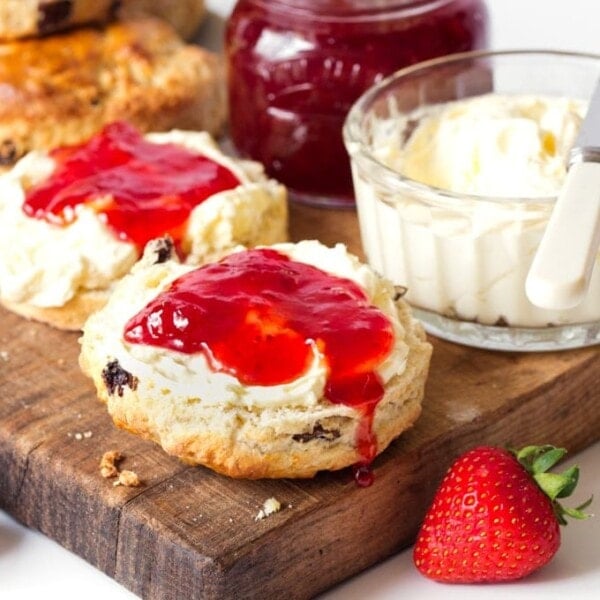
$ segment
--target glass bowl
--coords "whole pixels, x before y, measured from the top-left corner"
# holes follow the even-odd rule
[[[411,116],[417,109],[424,114],[442,103],[486,94],[559,96],[588,100],[600,75],[600,55],[535,50],[496,52],[468,52],[425,62],[399,71],[366,92],[353,106],[344,125],[344,141],[351,160],[361,238],[366,258],[375,269],[406,290],[406,298],[430,334],[461,344],[489,349],[515,351],[546,351],[582,347],[600,343],[600,255],[596,262],[587,296],[579,306],[563,311],[542,309],[530,303],[525,292],[525,278],[553,207],[555,197],[496,197],[455,193],[423,184],[404,176],[381,159],[381,148],[395,144],[400,151],[417,124]]]

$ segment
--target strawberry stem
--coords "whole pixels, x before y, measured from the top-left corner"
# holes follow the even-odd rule
[[[531,475],[543,492],[548,496],[552,503],[557,520],[562,525],[567,525],[566,516],[577,519],[585,519],[591,516],[583,511],[592,503],[592,496],[579,506],[574,508],[564,507],[558,502],[557,498],[565,498],[571,495],[576,487],[579,479],[579,470],[578,466],[573,466],[560,473],[551,473],[547,471],[555,466],[567,453],[566,449],[547,445],[540,446],[527,446],[519,450],[510,450],[515,456],[519,462]]]

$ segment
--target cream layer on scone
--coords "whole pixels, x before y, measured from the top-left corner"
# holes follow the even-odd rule
[[[202,400],[203,406],[225,407],[268,408],[286,407],[316,409],[324,395],[327,370],[324,358],[315,343],[311,344],[313,359],[310,368],[299,378],[289,383],[269,386],[250,386],[242,384],[236,377],[224,372],[215,372],[209,365],[204,353],[186,354],[154,346],[127,343],[122,336],[127,321],[160,293],[168,289],[172,282],[196,267],[172,261],[152,264],[146,259],[136,264],[129,275],[120,283],[107,305],[86,329],[85,345],[98,347],[112,360],[116,359],[124,370],[135,374],[142,384],[160,392],[161,400],[176,402],[178,397],[188,397],[191,392]],[[362,263],[340,243],[331,249],[313,240],[296,243],[276,244],[270,247],[296,261],[311,265],[334,275],[354,281],[365,291],[370,302],[385,314],[392,324],[395,341],[391,352],[376,370],[384,386],[393,376],[403,373],[408,348],[394,301],[395,289],[366,265]],[[350,414],[355,409],[331,405],[321,405],[322,417],[345,410]],[[99,323],[110,323],[110,327],[101,327]]]

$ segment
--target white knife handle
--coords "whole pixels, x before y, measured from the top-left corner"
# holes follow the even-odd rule
[[[531,266],[526,282],[526,294],[532,303],[542,308],[558,310],[572,308],[582,301],[586,293],[600,242],[600,163],[590,162],[576,162],[569,168],[564,185],[554,207],[546,229]]]

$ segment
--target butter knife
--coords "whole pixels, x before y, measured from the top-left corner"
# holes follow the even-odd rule
[[[585,297],[594,267],[599,268],[597,257],[600,240],[600,79],[592,96],[589,107],[569,157],[569,165],[565,181],[558,196],[547,226],[531,265],[526,281],[526,294],[531,302],[541,308],[562,310],[577,306]]]

